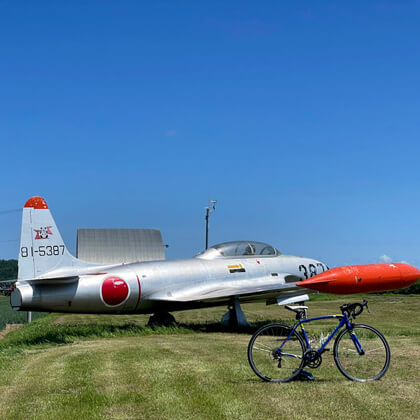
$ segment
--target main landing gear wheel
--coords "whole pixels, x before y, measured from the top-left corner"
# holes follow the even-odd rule
[[[257,376],[266,381],[275,382],[287,382],[295,378],[300,372],[304,364],[304,360],[303,355],[305,347],[304,342],[301,336],[294,332],[291,337],[287,340],[291,330],[289,326],[281,324],[270,324],[260,328],[251,338],[248,347],[248,359],[251,367]]]

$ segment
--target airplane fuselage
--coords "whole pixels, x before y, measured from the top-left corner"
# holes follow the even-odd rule
[[[303,290],[296,287],[296,282],[312,277],[327,270],[327,265],[313,259],[286,255],[266,256],[260,255],[210,259],[198,256],[191,259],[137,263],[104,268],[99,267],[91,268],[91,273],[55,283],[49,281],[29,282],[21,281],[17,283],[11,297],[11,303],[14,310],[84,313],[153,313],[161,310],[170,311],[228,304],[232,296],[236,296],[238,286],[242,289],[239,298],[241,302],[272,299],[281,296],[302,294]],[[226,290],[231,290],[232,295],[226,295]],[[267,289],[267,280],[273,286]],[[245,293],[248,286],[250,293]]]

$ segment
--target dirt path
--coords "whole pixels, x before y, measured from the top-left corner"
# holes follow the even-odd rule
[[[4,338],[6,334],[19,328],[23,326],[23,324],[6,324],[6,327],[1,331],[0,332],[0,339]]]

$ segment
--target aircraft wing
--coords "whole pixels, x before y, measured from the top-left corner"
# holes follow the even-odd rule
[[[238,281],[227,282],[226,280],[213,282],[208,284],[198,284],[191,286],[186,286],[178,288],[161,290],[146,297],[149,300],[179,302],[184,302],[201,301],[224,297],[247,295],[269,292],[281,291],[287,289],[292,289],[296,287],[296,282],[301,279],[288,273],[283,274],[279,273],[277,277],[265,276],[260,278],[246,279]]]

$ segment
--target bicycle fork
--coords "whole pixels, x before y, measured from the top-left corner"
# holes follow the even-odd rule
[[[358,354],[362,356],[363,354],[364,356],[365,352],[361,344],[356,335],[353,331],[352,325],[348,322],[347,323],[347,329],[349,330],[351,339],[352,340]]]

